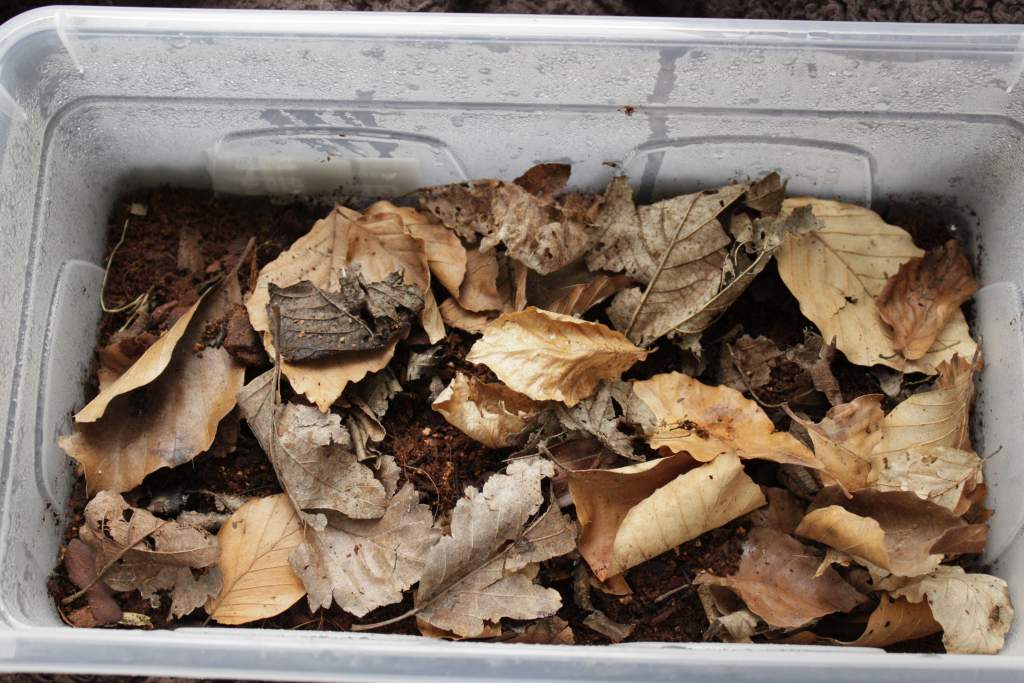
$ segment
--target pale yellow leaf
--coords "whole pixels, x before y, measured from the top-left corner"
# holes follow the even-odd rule
[[[498,314],[491,312],[473,312],[462,308],[454,298],[448,298],[440,304],[439,311],[444,322],[449,326],[474,334],[481,334],[486,326]]]
[[[762,459],[780,463],[820,468],[822,464],[805,446],[787,432],[776,432],[772,421],[756,403],[730,387],[706,385],[683,373],[664,373],[643,381],[633,382],[633,392],[655,415],[657,422],[647,433],[648,443],[656,450],[665,448],[674,453],[686,451],[699,461],[707,462],[727,453],[746,459]]]
[[[853,363],[870,366],[880,364],[907,372],[936,373],[938,364],[955,356],[973,357],[977,346],[970,336],[963,313],[955,311],[929,351],[918,360],[908,361],[896,349],[889,329],[880,316],[875,301],[889,278],[907,261],[923,254],[906,231],[886,223],[873,211],[851,204],[804,197],[784,200],[783,214],[808,205],[824,226],[815,232],[790,234],[776,254],[780,276],[800,303],[801,310],[819,329],[826,342],[835,341],[837,347]]]
[[[1005,637],[1011,626],[1014,614],[1007,583],[1000,578],[983,574],[969,574],[958,566],[940,566],[933,572],[903,587],[892,590],[893,595],[904,597],[912,603],[919,603],[926,599],[934,618],[942,627],[944,644],[947,652],[969,654],[996,654],[1003,646]]]
[[[287,495],[277,495],[251,500],[239,508],[223,526],[218,535],[221,551],[219,564],[222,580],[221,593],[205,606],[212,619],[222,624],[236,625],[270,617],[282,612],[299,600],[305,593],[303,583],[292,571],[288,558],[303,539],[303,531],[299,517]]]
[[[457,296],[466,273],[467,263],[466,250],[458,236],[450,229],[437,222],[429,215],[410,207],[398,207],[386,201],[377,201],[366,210],[367,215],[378,213],[395,214],[401,218],[407,232],[424,243],[425,251],[431,273],[453,296]]]
[[[467,357],[467,361],[485,364],[510,388],[535,400],[557,400],[573,406],[591,394],[601,380],[616,379],[633,364],[645,358],[648,352],[633,345],[622,335],[603,325],[530,307],[521,312],[507,313],[488,325],[482,338],[475,343]]]
[[[438,412],[451,424],[477,441],[491,448],[503,448],[513,445],[519,437],[532,423],[537,414],[544,408],[544,404],[531,400],[499,383],[488,383],[459,372],[432,404],[433,409]]]
[[[983,461],[974,452],[939,446],[912,447],[908,450],[877,457],[874,466],[872,486],[879,490],[912,491],[920,497],[932,501],[945,508],[955,511],[968,484],[973,485],[980,478]]]

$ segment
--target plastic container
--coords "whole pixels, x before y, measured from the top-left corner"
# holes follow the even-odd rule
[[[55,443],[82,397],[81,382],[93,349],[106,221],[115,198],[132,187],[168,183],[239,192],[319,192],[343,183],[349,193],[400,194],[418,185],[489,176],[512,177],[538,160],[571,160],[574,185],[596,190],[616,172],[604,162],[619,162],[646,198],[778,169],[790,180],[790,190],[869,203],[914,197],[942,207],[966,236],[981,267],[976,319],[988,366],[980,381],[976,443],[986,457],[994,517],[988,551],[994,573],[1008,579],[1018,609],[1024,607],[1024,462],[1020,453],[1024,374],[1021,328],[1024,243],[1024,28],[994,26],[940,26],[504,16],[233,12],[50,8],[24,14],[0,28],[0,351],[0,395],[9,407],[4,428],[0,530],[0,669],[274,679],[634,681],[732,681],[995,680],[1018,681],[1024,676],[1024,609],[1001,655],[988,657],[887,654],[877,650],[704,644],[639,644],[579,648],[442,642],[402,636],[200,628],[153,632],[74,630],[62,625],[47,594],[46,581],[57,556],[73,469]]]

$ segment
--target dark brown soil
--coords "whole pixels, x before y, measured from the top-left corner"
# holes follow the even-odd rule
[[[133,317],[131,310],[103,315],[100,332],[104,344],[117,339],[123,355],[136,357],[193,302],[202,287],[237,264],[247,242],[254,237],[255,247],[239,266],[240,280],[247,284],[258,268],[276,257],[321,216],[325,209],[306,205],[281,205],[263,199],[218,197],[202,192],[161,189],[142,193],[117,208],[110,229],[111,248],[120,240],[126,217],[129,223],[110,267],[106,291],[107,307],[119,307],[146,293],[145,313]],[[442,522],[468,486],[480,487],[489,475],[503,468],[514,449],[490,450],[463,434],[430,408],[432,375],[446,385],[458,371],[496,382],[489,370],[464,361],[475,336],[451,330],[443,344],[441,357],[431,376],[403,382],[403,390],[392,399],[383,422],[387,435],[378,448],[395,456],[403,481],[412,482]],[[630,570],[625,577],[633,592],[619,597],[593,587],[590,592],[592,606],[620,624],[636,626],[630,641],[701,641],[708,625],[692,582],[701,570],[727,576],[736,569],[747,527],[742,519],[715,530]],[[181,467],[156,471],[126,497],[131,504],[145,508],[156,499],[186,499],[187,509],[214,512],[216,494],[265,496],[281,491],[273,469],[247,426],[228,419],[213,449]],[[772,264],[704,336],[704,361],[663,340],[649,357],[626,373],[630,379],[683,368],[713,384],[723,343],[743,333],[767,336],[783,350],[803,341],[806,322]],[[579,643],[607,643],[608,638],[583,624],[590,611],[575,602],[573,573],[579,557],[562,557],[544,564],[544,582],[561,592],[564,605],[559,615],[570,623]],[[206,329],[207,343],[221,342],[247,364],[250,379],[270,365],[240,308]],[[295,629],[349,630],[355,620],[337,608],[312,613],[304,599],[280,615],[250,626]],[[800,367],[785,362],[772,370],[770,383],[759,391],[759,399],[780,428],[787,428],[790,419],[772,403],[788,401],[801,384]],[[832,367],[847,399],[879,391],[878,382],[866,369],[853,366],[838,353]],[[115,596],[124,611],[149,615],[155,628],[167,627],[168,602],[155,608],[133,592]],[[909,225],[922,246],[940,243],[950,235],[941,221],[917,218]],[[77,535],[86,498],[81,480],[68,503],[73,517],[65,532],[66,542]],[[745,467],[756,483],[780,486],[774,464],[750,460]],[[77,590],[59,566],[48,583],[55,601]],[[408,595],[404,603],[380,609],[360,621],[380,621],[400,614],[410,608]],[[424,348],[411,343],[401,345],[391,367],[401,376],[411,353]],[[394,633],[419,633],[414,619],[407,619],[385,630]],[[829,408],[824,398],[805,409],[818,418]],[[147,215],[128,215],[131,202],[145,204]],[[915,644],[913,651],[934,651],[934,640]],[[202,623],[206,618],[200,609],[185,622]],[[190,228],[201,237],[186,239],[181,228]],[[850,629],[850,623],[837,618],[834,629]],[[834,628],[826,619],[818,630]]]

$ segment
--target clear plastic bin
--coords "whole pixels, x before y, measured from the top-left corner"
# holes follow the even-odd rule
[[[780,169],[792,190],[868,203],[911,198],[937,204],[965,234],[981,267],[976,319],[988,363],[980,384],[977,437],[995,509],[988,551],[994,572],[1008,580],[1018,609],[1024,607],[1024,562],[1022,300],[1024,277],[1024,28],[509,16],[181,11],[68,8],[37,9],[0,28],[0,350],[0,397],[7,399],[0,514],[0,669],[310,680],[380,680],[729,681],[1018,680],[1024,676],[1024,609],[1000,656],[986,657],[888,654],[872,649],[663,644],[575,647],[453,643],[399,636],[194,627],[154,632],[74,630],[61,625],[45,586],[59,547],[73,468],[55,443],[82,399],[81,382],[94,346],[106,222],[115,198],[134,187],[165,183],[248,193],[319,192],[342,184],[350,194],[400,194],[419,185],[490,176],[512,177],[542,159],[572,161],[575,186],[599,189],[621,165],[646,198]]]

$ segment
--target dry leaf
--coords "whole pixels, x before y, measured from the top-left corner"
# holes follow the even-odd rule
[[[760,336],[753,338],[745,334],[735,342],[727,345],[721,357],[722,364],[739,373],[739,382],[722,381],[721,383],[739,391],[756,390],[770,383],[772,369],[784,354],[768,337]]]
[[[948,510],[908,492],[863,490],[855,492],[848,499],[838,488],[828,488],[821,492],[795,532],[799,535],[817,541],[899,576],[913,577],[929,573],[941,562],[943,553],[974,553],[983,551],[986,528],[982,525],[969,525]]]
[[[875,212],[851,204],[810,198],[791,198],[784,202],[783,213],[809,206],[824,226],[815,232],[790,234],[777,253],[779,275],[800,303],[801,310],[818,328],[826,341],[833,341],[852,363],[868,366],[882,364],[906,372],[923,372],[934,374],[939,363],[954,356],[973,357],[977,346],[970,337],[964,316],[956,310],[928,353],[919,359],[910,361],[897,352],[888,328],[880,316],[875,301],[885,283],[907,260],[923,255],[903,229],[885,223]]]
[[[848,645],[860,647],[887,647],[896,643],[925,637],[941,630],[941,626],[933,619],[931,612],[925,603],[915,605],[902,598],[892,598],[888,593],[882,593],[877,607],[871,614],[863,634]]]
[[[914,447],[944,447],[971,450],[969,428],[971,403],[974,395],[973,374],[976,366],[958,356],[938,366],[939,378],[932,390],[915,394],[898,405],[882,420],[882,438],[873,451],[876,458],[888,457]]]
[[[842,391],[838,381],[832,373],[831,364],[835,354],[835,346],[831,344],[825,344],[821,336],[808,329],[804,329],[805,341],[786,350],[785,355],[786,359],[798,365],[809,377],[814,389],[824,394],[831,405],[835,406],[844,402]],[[888,369],[875,366],[879,369]]]
[[[617,295],[609,309],[609,316],[615,326],[636,342],[646,344],[674,330],[704,308],[719,292],[723,283],[726,248],[731,242],[716,217],[744,193],[747,186],[738,185],[727,186],[718,190],[680,196],[648,206],[635,206],[627,177],[616,177],[608,187],[601,213],[597,221],[599,237],[595,246],[587,255],[587,266],[593,270],[623,271],[638,283],[649,287],[645,297],[639,288],[624,290]]]
[[[220,420],[234,408],[236,396],[244,380],[244,369],[223,348],[202,348],[201,342],[207,323],[220,319],[240,297],[237,279],[233,273],[201,299],[183,318],[183,327],[174,326],[140,358],[132,368],[111,385],[102,401],[99,396],[83,410],[73,434],[61,438],[58,445],[79,462],[86,478],[88,494],[103,490],[123,492],[135,488],[152,471],[184,464],[213,445]]]
[[[467,267],[465,276],[458,294],[454,295],[459,305],[467,311],[473,312],[510,310],[513,306],[508,292],[499,290],[502,283],[501,270],[496,254],[492,251],[483,252],[478,248],[467,249]]]
[[[467,265],[466,250],[458,236],[451,230],[433,220],[432,217],[411,207],[398,207],[386,201],[378,201],[366,209],[366,215],[381,213],[397,214],[402,220],[405,230],[414,237],[422,241],[431,273],[453,296],[457,296],[466,273]]]
[[[274,405],[274,371],[270,369],[245,386],[239,394],[239,408],[272,464],[284,489],[299,510],[313,514],[334,511],[358,519],[375,519],[383,515],[387,504],[387,495],[381,482],[376,479],[371,469],[357,460],[350,434],[337,414],[321,412],[314,407],[298,404]]]
[[[831,568],[819,575],[815,575],[821,559],[809,548],[786,534],[762,527],[752,529],[743,544],[743,552],[737,572],[731,576],[721,577],[705,573],[695,579],[696,583],[724,586],[736,592],[751,610],[771,626],[783,628],[796,628],[827,614],[850,611],[864,600],[864,596],[848,584]]]
[[[423,189],[420,198],[421,206],[432,213],[443,223],[471,242],[481,235],[481,251],[488,251],[500,243],[504,244],[510,256],[540,274],[548,274],[583,256],[591,246],[594,234],[590,224],[596,200],[572,194],[554,197],[562,189],[568,176],[543,170],[536,172],[532,169],[521,178],[532,189],[543,188],[534,193],[517,184],[494,180],[481,180]],[[547,176],[543,182],[537,182],[538,173]]]
[[[236,511],[218,534],[221,552],[218,564],[222,578],[222,588],[217,598],[207,602],[206,609],[211,618],[222,624],[235,625],[270,617],[282,612],[300,599],[306,593],[302,582],[293,572],[288,561],[289,555],[301,544],[303,533],[300,519],[287,495],[279,494],[272,496],[250,500]]]
[[[819,468],[823,465],[805,446],[787,432],[776,432],[772,421],[756,403],[742,396],[740,392],[725,386],[712,387],[682,373],[665,373],[632,384],[634,393],[655,415],[657,422],[647,433],[648,443],[656,450],[663,448],[675,453],[686,451],[700,462],[708,462],[726,453],[747,459],[760,459]]]
[[[718,639],[731,643],[750,643],[752,636],[762,629],[763,623],[757,616],[745,608],[737,596],[730,590],[705,583],[697,586],[697,593],[709,624],[704,636],[705,641]]]
[[[418,617],[435,627],[463,637],[475,637],[484,631],[486,622],[496,622],[502,618],[531,619],[553,615],[562,604],[557,591],[539,586],[521,571],[528,565],[567,553],[575,548],[575,525],[554,508],[550,508],[537,522],[527,524],[543,502],[541,480],[554,474],[550,462],[537,459],[516,460],[508,466],[506,474],[491,475],[480,492],[470,486],[456,505],[451,517],[451,534],[438,541],[426,555],[426,563],[415,598]]]
[[[618,379],[622,372],[647,356],[647,352],[634,346],[622,335],[601,324],[531,308],[520,312],[504,314],[485,328],[483,337],[474,344],[467,357],[466,361],[485,364],[510,388],[535,400],[559,400],[572,407],[591,394],[601,380]]]
[[[739,460],[734,454],[724,454],[708,464],[692,469],[690,456],[678,455],[620,469],[574,472],[569,474],[570,488],[583,531],[579,550],[597,577],[603,581],[761,506],[766,502],[760,488],[744,473]]]
[[[389,346],[396,338],[405,336],[413,320],[422,309],[424,301],[419,288],[413,285],[402,285],[402,273],[394,272],[382,281],[367,283],[356,266],[339,272],[340,288],[337,292],[323,291],[307,280],[283,288],[269,282],[270,307],[280,312],[280,338],[273,338],[283,360],[293,363],[331,358],[352,351],[379,351]]]
[[[550,199],[563,192],[571,174],[571,165],[562,163],[544,163],[535,165],[514,180],[514,183],[530,194],[543,198]]]
[[[881,318],[892,327],[894,347],[910,360],[922,358],[933,345],[936,338],[964,302],[979,289],[969,263],[956,240],[951,239],[943,245],[929,251],[922,257],[913,258],[902,264],[896,274],[889,278],[877,298],[877,306]]]
[[[390,501],[383,516],[376,520],[340,520],[333,526],[307,535],[290,558],[291,567],[307,588],[310,610],[328,609],[334,601],[344,611],[360,617],[378,607],[400,602],[404,591],[419,580],[427,553],[441,533],[433,527],[433,516],[429,507],[419,503],[419,493],[408,482]]]
[[[780,175],[776,172],[771,172],[761,179],[751,184],[743,198],[743,203],[748,207],[766,215],[778,214],[781,210],[785,194],[786,183],[782,181]]]
[[[873,462],[872,452],[882,438],[881,424],[884,414],[881,408],[882,395],[873,394],[859,397],[848,403],[841,404],[831,408],[822,421],[816,424],[791,415],[799,424],[806,428],[813,445],[815,454],[824,465],[825,476],[832,479],[848,492],[867,487]]]
[[[805,513],[804,504],[786,490],[775,487],[762,486],[762,491],[767,501],[767,505],[750,513],[751,526],[764,527],[788,534],[794,533]]]
[[[973,452],[939,446],[911,447],[906,451],[894,453],[879,457],[875,462],[872,474],[873,488],[883,491],[910,491],[947,509],[955,511],[969,483],[972,487],[981,476],[983,461]]]
[[[171,595],[170,617],[176,619],[181,618],[205,606],[209,600],[214,599],[220,594],[222,584],[220,572],[217,568],[213,568],[203,573],[198,577],[194,577],[191,571],[185,568],[180,568]]]
[[[502,639],[507,643],[540,644],[567,645],[575,645],[575,636],[568,622],[555,615],[526,625],[522,632],[508,639]]]
[[[631,285],[632,281],[628,276],[603,273],[591,273],[583,262],[577,262],[546,276],[542,276],[532,272],[528,273],[526,284],[526,297],[530,305],[564,315],[580,316],[592,307],[619,291]]]
[[[522,434],[532,423],[537,414],[544,408],[543,404],[531,400],[499,383],[487,383],[458,371],[452,381],[434,401],[431,406],[450,423],[472,438],[490,448],[502,448],[514,445]]]
[[[219,552],[217,539],[203,530],[173,521],[161,520],[143,509],[130,507],[118,493],[100,491],[85,508],[85,522],[79,530],[80,538],[95,551],[96,571],[100,571],[114,559],[121,558],[103,574],[104,582],[115,591],[138,590],[144,599],[160,601],[156,596],[157,591],[173,589],[176,594],[187,588],[193,577],[190,570],[209,567],[218,561]]]
[[[613,643],[619,643],[630,637],[636,629],[637,624],[633,623],[623,624],[612,620],[603,612],[599,610],[593,610],[583,619],[583,624],[589,628],[606,637]]]
[[[72,538],[64,549],[63,564],[70,580],[80,589],[86,590],[87,606],[83,609],[88,610],[90,628],[117,622],[122,616],[122,610],[112,596],[108,587],[104,581],[96,579],[98,569],[95,554],[90,546],[78,538]]]
[[[1012,622],[1014,614],[1006,582],[996,577],[983,574],[968,574],[959,566],[940,566],[932,573],[906,586],[892,591],[893,595],[902,596],[914,604],[926,599],[934,618],[942,626],[944,643],[947,653],[994,654],[1001,649]]]
[[[630,437],[618,428],[628,421],[623,417],[617,416],[613,401],[616,397],[617,388],[606,382],[599,385],[597,391],[591,396],[581,401],[572,408],[557,405],[556,410],[559,421],[566,429],[582,432],[594,437],[600,443],[614,453],[630,460],[643,460],[643,456],[637,454],[632,445]]]
[[[473,312],[462,308],[455,299],[449,298],[442,302],[439,307],[440,314],[447,325],[474,334],[482,333],[487,324],[494,318],[494,314]]]

